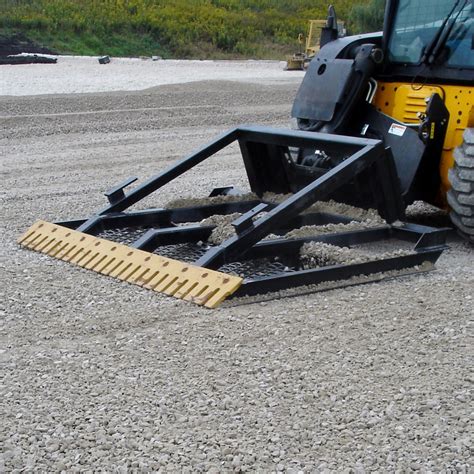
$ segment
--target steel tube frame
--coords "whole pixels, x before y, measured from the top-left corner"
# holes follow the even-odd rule
[[[261,293],[283,290],[283,289],[309,285],[316,285],[320,283],[333,281],[346,280],[352,277],[401,270],[405,270],[416,266],[420,266],[425,262],[435,263],[445,247],[438,247],[437,249],[433,249],[404,256],[400,256],[357,264],[343,265],[337,265],[288,273],[251,280],[245,280],[241,287],[232,297],[250,296]]]
[[[237,140],[247,142],[251,141],[282,146],[309,147],[323,147],[329,150],[344,150],[348,152],[364,148],[381,147],[381,142],[377,140],[366,139],[344,136],[339,136],[310,132],[277,129],[257,126],[253,127],[243,127],[235,128],[223,134],[216,139],[157,175],[153,176],[127,194],[123,193],[123,187],[119,186],[121,191],[117,200],[97,212],[97,214],[86,221],[76,230],[86,232],[90,228],[96,217],[112,213],[121,212],[157,190],[163,186]]]
[[[291,271],[264,277],[246,279],[235,297],[291,287],[344,279],[359,275],[398,270],[419,265],[426,261],[434,263],[445,248],[446,229],[436,229],[409,224],[318,235],[305,238],[262,241],[269,233],[284,234],[287,230],[304,225],[318,225],[331,222],[349,222],[347,217],[326,213],[301,213],[362,173],[372,173],[372,191],[379,207],[385,209],[387,221],[392,222],[405,214],[398,179],[390,150],[385,148],[381,141],[300,131],[280,130],[262,127],[242,127],[231,130],[168,169],[146,181],[127,194],[122,189],[132,181],[128,180],[108,192],[112,195],[111,203],[89,219],[70,221],[62,224],[80,231],[96,235],[105,230],[132,227],[149,228],[131,246],[151,253],[161,246],[206,241],[215,227],[192,224],[183,227],[176,224],[197,222],[210,215],[237,212],[244,214],[233,223],[236,234],[218,246],[212,247],[193,264],[215,270],[229,263],[277,257],[295,261],[303,244],[307,242],[320,242],[342,246],[349,246],[391,239],[404,240],[415,244],[414,252],[409,255],[381,259],[358,264],[336,265],[300,271],[297,266]],[[251,188],[255,191],[252,181],[258,182],[258,174],[278,162],[284,171],[286,166],[276,147],[318,148],[348,154],[343,161],[278,204],[255,200],[172,209],[154,209],[125,213],[126,209],[232,143],[238,139]],[[261,157],[256,154],[254,145],[269,146],[268,155]],[[266,167],[260,168],[260,160],[267,160]]]
[[[284,201],[239,234],[230,238],[219,246],[212,248],[194,264],[200,266],[215,269],[221,266],[237,255],[241,254],[278,227],[279,222],[284,222],[303,211],[316,202],[323,199],[332,191],[338,188],[366,169],[376,161],[378,166],[384,166],[386,162],[390,162],[391,156],[386,154],[382,142],[378,141],[367,145],[347,159]],[[396,196],[389,204],[396,204]],[[396,208],[392,211],[396,214]]]

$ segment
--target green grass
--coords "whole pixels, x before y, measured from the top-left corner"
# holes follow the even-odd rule
[[[328,4],[327,0],[175,0],[171,2],[164,0],[0,0],[0,34],[19,32],[44,46],[62,53],[89,55],[109,54],[115,56],[159,55],[164,57],[187,58],[281,58],[284,54],[294,52],[297,47],[296,36],[307,29],[308,19],[325,18]],[[332,0],[340,17],[349,23],[354,3],[366,5],[368,1]]]
[[[101,55],[108,54],[114,56],[120,57],[148,55],[159,55],[165,57],[170,57],[172,52],[162,47],[151,35],[136,35],[118,32],[116,33],[98,35],[93,32],[83,32],[79,33],[65,32],[59,33],[37,30],[31,30],[26,33],[28,38],[46,47],[64,54],[87,55]],[[13,31],[10,28],[10,35]]]

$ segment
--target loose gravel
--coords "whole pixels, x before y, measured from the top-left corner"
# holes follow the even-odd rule
[[[251,200],[255,199],[259,199],[257,195],[253,193],[245,193],[238,195],[220,195],[209,197],[189,197],[177,199],[171,201],[166,204],[166,207],[173,208],[183,208],[197,206],[213,205],[218,204],[236,202]]]
[[[321,242],[309,242],[304,244],[300,250],[300,255],[304,269],[317,268],[331,265],[344,264],[354,264],[367,262],[379,259],[391,258],[392,257],[409,255],[414,252],[402,249],[397,249],[390,252],[376,253],[369,254],[360,249],[356,248],[341,247]]]
[[[435,271],[384,281],[285,298],[269,295],[267,301],[230,303],[213,312],[87,271],[17,247],[14,239],[36,219],[57,220],[88,216],[105,204],[101,192],[132,174],[145,179],[234,125],[246,122],[285,126],[297,83],[270,85],[264,81],[253,84],[209,82],[167,86],[143,92],[0,98],[0,147],[3,179],[2,206],[0,310],[2,329],[0,410],[2,415],[0,471],[209,472],[470,472],[472,438],[472,342],[468,327],[473,315],[474,264],[472,249],[453,234],[449,237],[450,249],[442,255]],[[236,148],[231,148],[148,199],[142,205],[160,207],[171,200],[192,195],[207,196],[213,187],[232,184],[245,188],[244,170]]]
[[[56,64],[19,65],[2,67],[2,77],[0,95],[20,96],[46,94],[62,94],[142,90],[151,87],[200,81],[211,79],[223,81],[257,82],[264,83],[287,82],[295,79],[300,80],[305,73],[301,71],[288,72],[284,70],[285,63],[281,61],[225,60],[216,61],[210,60],[164,60],[154,61],[138,58],[113,58],[108,65],[100,65],[97,57],[59,56]]]
[[[216,226],[213,230],[208,240],[211,244],[218,245],[220,244],[234,235],[235,235],[235,230],[231,224],[231,223],[242,215],[241,213],[230,213],[232,214],[220,215],[214,215],[207,218],[201,221],[200,225],[207,226],[215,225]]]

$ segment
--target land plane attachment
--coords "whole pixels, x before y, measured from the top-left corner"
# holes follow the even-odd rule
[[[342,287],[353,277],[408,272],[429,267],[424,263],[434,264],[445,247],[446,229],[437,229],[403,222],[404,206],[390,150],[378,140],[260,127],[240,127],[230,131],[196,152],[126,193],[124,189],[136,180],[129,179],[105,193],[110,203],[89,218],[53,223],[38,221],[18,239],[20,245],[96,272],[210,308],[216,308],[225,298],[249,296],[327,282],[341,282]],[[251,193],[241,193],[231,185],[214,189],[208,197],[171,204],[167,207],[125,212],[132,206],[237,140],[240,148]],[[307,165],[309,152],[315,156],[311,166]],[[333,165],[327,168],[327,157],[331,157]]]

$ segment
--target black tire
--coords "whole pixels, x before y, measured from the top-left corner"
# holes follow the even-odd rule
[[[474,128],[467,128],[464,133],[463,137],[464,139],[463,144],[454,150],[454,163],[453,167],[449,172],[449,179],[452,186],[447,195],[447,200],[451,209],[450,216],[451,220],[460,234],[469,241],[474,244]]]

